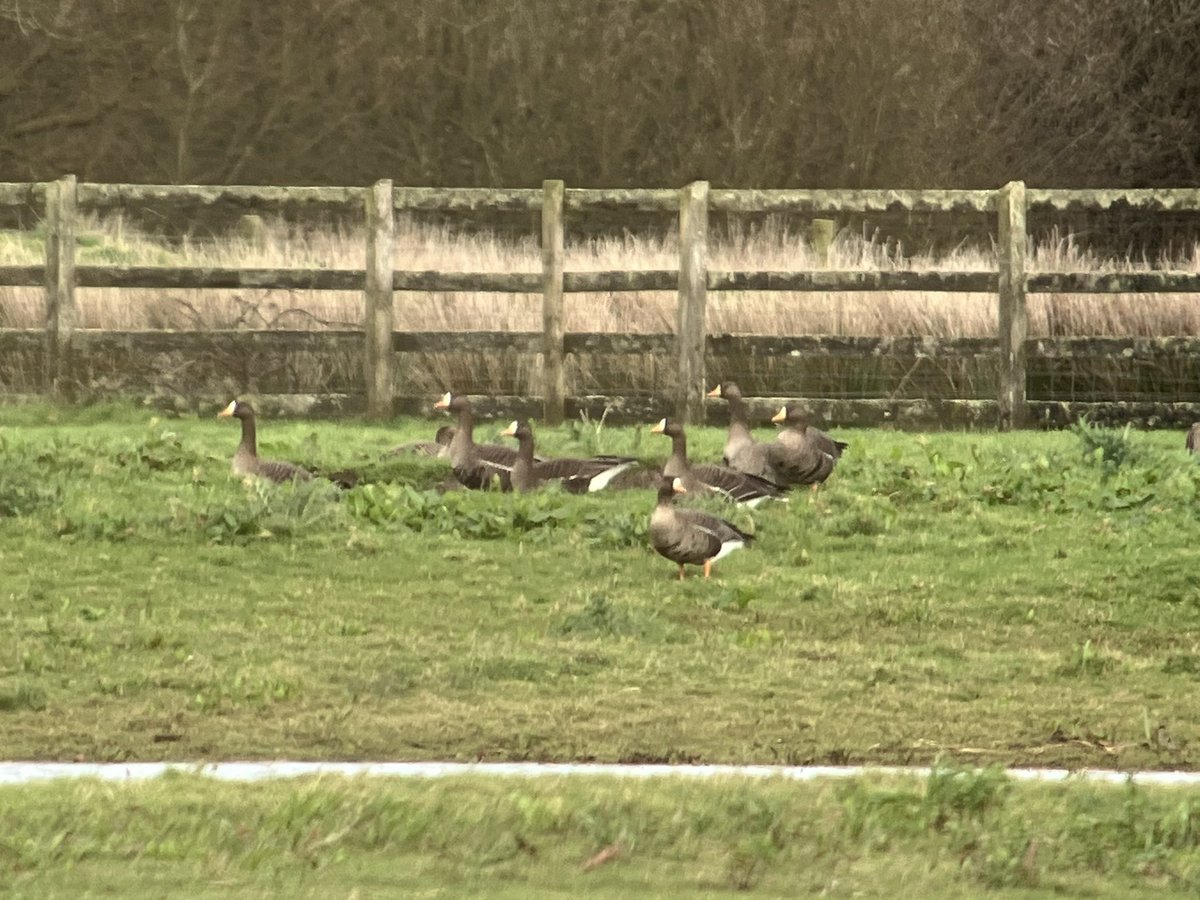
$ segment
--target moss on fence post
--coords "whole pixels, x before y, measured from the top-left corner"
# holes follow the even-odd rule
[[[563,207],[565,188],[563,180],[545,180],[543,184],[542,231],[543,348],[542,394],[543,398],[543,420],[548,425],[560,425],[563,420],[566,393],[564,367],[563,268],[564,240]]]
[[[680,194],[679,242],[680,262],[678,297],[678,325],[677,329],[678,379],[675,408],[677,417],[684,423],[702,424],[704,420],[706,381],[705,362],[707,269],[708,196],[709,186],[708,181],[696,181],[683,188]]]
[[[1003,187],[998,196],[998,327],[1000,362],[999,385],[999,429],[1004,430],[1018,429],[1024,425],[1027,413],[1026,382],[1026,343],[1027,327],[1026,294],[1026,190],[1023,182],[1013,181]]]
[[[72,394],[73,382],[71,350],[76,318],[75,289],[76,175],[67,175],[48,185],[45,203],[47,229],[45,245],[45,306],[46,340],[44,383],[47,393],[62,396]]]
[[[389,179],[377,181],[366,193],[366,273],[364,296],[365,380],[368,416],[377,419],[389,418],[393,413],[394,371],[393,333],[394,329],[393,282],[395,247],[393,198],[393,182]]]

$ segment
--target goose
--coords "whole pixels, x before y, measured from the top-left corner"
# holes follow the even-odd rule
[[[808,425],[807,416],[802,407],[796,404],[786,404],[772,417],[772,421],[783,426],[775,442],[768,445],[771,464],[788,485],[808,484],[815,491],[828,477],[848,444],[833,439],[815,427]]]
[[[728,467],[778,483],[783,481],[770,462],[768,444],[757,442],[749,429],[743,397],[737,384],[727,381],[719,384],[707,393],[707,397],[724,399],[728,402],[730,419],[727,439],[723,452],[723,462]]]
[[[714,492],[731,501],[755,506],[767,499],[784,499],[787,488],[764,478],[713,464],[690,464],[687,457],[686,436],[682,426],[676,421],[664,418],[650,429],[652,433],[664,434],[672,439],[672,452],[662,471],[663,476],[680,478],[687,492],[698,493],[705,490]]]
[[[679,566],[678,578],[682,581],[685,577],[684,564],[703,565],[704,578],[710,578],[713,562],[752,542],[754,538],[722,518],[698,509],[679,509],[674,504],[675,495],[688,493],[682,478],[665,476],[661,480],[657,495],[657,503],[650,517],[649,534],[653,549]]]
[[[256,423],[255,412],[249,403],[234,400],[218,413],[218,417],[231,417],[241,420],[241,440],[232,459],[231,467],[234,474],[256,476],[278,483],[290,481],[306,481],[312,478],[312,474],[302,467],[289,462],[260,459],[257,455],[256,438]]]
[[[1191,454],[1200,453],[1200,422],[1196,422],[1191,427],[1188,432],[1186,440],[1186,448]]]
[[[511,481],[514,489],[523,492],[534,490],[547,481],[558,480],[569,493],[584,493],[598,491],[606,487],[615,476],[634,465],[637,461],[635,457],[599,456],[588,458],[561,458],[537,459],[534,455],[534,439],[530,424],[524,420],[514,420],[501,435],[515,438],[518,442],[518,456],[511,472]]]
[[[473,440],[473,411],[467,397],[446,392],[434,405],[434,409],[444,409],[458,416],[458,424],[449,446],[449,457],[456,477],[463,486],[472,489],[485,489],[497,484],[502,491],[511,491],[511,471],[517,457],[517,449],[495,444],[478,445]]]
[[[413,455],[448,459],[450,455],[450,445],[456,432],[454,426],[444,425],[437,429],[434,441],[419,441],[400,445],[388,451],[386,455],[402,455],[409,454]]]

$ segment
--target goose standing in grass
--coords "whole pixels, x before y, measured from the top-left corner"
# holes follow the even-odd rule
[[[649,532],[652,548],[661,555],[677,564],[679,581],[685,578],[685,564],[702,565],[705,579],[710,577],[713,563],[736,550],[748,545],[755,538],[722,518],[698,509],[679,509],[674,504],[675,495],[688,492],[682,478],[664,476],[659,486],[656,505],[650,519]]]
[[[1191,427],[1188,432],[1186,440],[1186,448],[1191,454],[1200,453],[1200,422],[1196,422]]]
[[[589,458],[558,458],[538,459],[534,454],[534,439],[530,424],[524,420],[516,420],[501,434],[518,440],[517,458],[511,471],[511,482],[514,489],[521,492],[535,490],[548,481],[559,481],[569,493],[584,493],[602,490],[617,475],[634,465],[637,461],[635,457],[597,456]]]
[[[239,419],[241,423],[241,440],[233,457],[231,467],[235,474],[243,476],[256,476],[278,483],[290,481],[306,481],[312,479],[312,474],[302,467],[289,462],[260,459],[257,454],[255,412],[249,403],[234,400],[216,415]]]
[[[463,486],[472,489],[484,489],[497,485],[503,492],[512,490],[511,471],[517,457],[517,449],[495,444],[478,445],[473,440],[473,413],[471,405],[467,397],[446,392],[434,405],[434,409],[443,409],[457,415],[457,426],[449,446],[449,456],[455,476]]]
[[[714,464],[690,464],[687,455],[686,435],[681,424],[676,421],[665,418],[651,428],[651,432],[666,435],[672,439],[672,451],[662,471],[663,476],[681,479],[686,492],[699,493],[706,491],[714,492],[731,501],[754,506],[768,499],[785,499],[786,488],[767,479]]]
[[[776,441],[768,445],[771,464],[788,485],[810,485],[814,491],[828,478],[847,444],[833,439],[823,432],[808,424],[806,412],[797,404],[786,404],[772,417],[772,421],[782,426]]]
[[[769,457],[769,445],[756,441],[750,430],[742,394],[737,384],[727,381],[721,383],[708,392],[707,397],[727,400],[729,410],[729,422],[728,435],[723,454],[723,461],[726,466],[777,483],[784,482],[771,463]]]

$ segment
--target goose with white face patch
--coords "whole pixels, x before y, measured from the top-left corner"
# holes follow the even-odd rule
[[[769,445],[756,441],[750,430],[743,396],[737,384],[727,381],[717,385],[706,395],[711,398],[727,400],[729,411],[728,437],[723,452],[723,461],[726,466],[777,483],[784,483],[771,464],[769,457]]]
[[[462,485],[471,489],[484,489],[496,487],[503,491],[512,491],[511,472],[517,457],[516,449],[496,444],[477,445],[473,439],[474,418],[471,404],[467,397],[446,392],[434,405],[434,409],[441,409],[457,415],[457,426],[449,445],[449,456],[455,476]]]
[[[822,431],[808,424],[806,412],[797,404],[786,404],[773,416],[772,421],[782,426],[776,441],[769,445],[770,463],[788,485],[810,485],[814,491],[829,477],[842,453],[848,445],[844,442],[836,441]]]
[[[673,503],[677,494],[687,494],[682,478],[663,476],[658,490],[657,503],[650,517],[649,532],[652,548],[661,555],[677,564],[679,580],[685,580],[685,564],[702,565],[705,579],[710,577],[713,563],[752,542],[754,537],[738,528],[726,520],[702,510],[677,508]]]
[[[558,458],[538,459],[534,453],[534,438],[530,424],[523,420],[514,420],[502,434],[518,440],[518,456],[511,473],[513,489],[523,492],[534,490],[551,481],[558,481],[569,493],[584,493],[602,490],[619,474],[638,462],[635,457],[599,456],[587,458]]]
[[[696,494],[707,492],[716,494],[730,501],[755,506],[768,499],[786,501],[785,495],[787,488],[763,478],[714,464],[691,464],[688,459],[686,437],[683,427],[676,421],[665,418],[651,428],[651,432],[670,437],[672,441],[672,452],[662,471],[663,476],[680,478],[686,491]]]
[[[233,400],[217,416],[235,418],[241,421],[241,440],[232,459],[231,466],[233,472],[238,475],[260,477],[278,483],[290,481],[306,481],[312,479],[312,474],[302,467],[289,462],[260,459],[257,454],[255,412],[249,403]]]

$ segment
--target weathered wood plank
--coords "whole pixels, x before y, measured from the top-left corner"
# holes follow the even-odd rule
[[[1200,189],[1192,188],[1154,189],[1027,189],[1028,209],[1066,211],[1101,210],[1119,208],[1153,211],[1200,211]]]
[[[393,277],[393,289],[397,291],[432,292],[540,293],[542,277],[538,272],[522,273],[491,272],[487,273],[423,271],[396,271]]]
[[[468,212],[478,210],[503,211],[538,211],[542,206],[542,191],[538,189],[445,188],[411,187],[399,187],[394,189],[393,198],[394,208],[399,211],[427,211]]]
[[[767,357],[837,357],[851,359],[863,359],[873,357],[939,358],[981,358],[993,356],[998,348],[996,338],[937,338],[925,336],[841,336],[827,335],[785,336],[763,335],[720,334],[708,336],[708,352],[710,356]]]
[[[215,349],[231,352],[356,352],[363,342],[362,330],[111,330],[75,328],[73,343],[77,349],[93,353],[132,349],[142,353],[181,352]],[[996,338],[936,338],[924,336],[795,336],[718,334],[707,336],[708,356],[801,356],[853,358],[883,357],[984,358],[997,352]],[[1029,359],[1100,359],[1150,361],[1200,357],[1200,337],[1076,337],[1028,339],[1025,346]],[[504,351],[535,354],[541,349],[541,332],[400,332],[393,334],[392,349],[396,352],[473,352]],[[674,334],[572,333],[564,334],[564,351],[569,354],[664,354],[674,345]],[[0,352],[38,350],[44,345],[45,330],[0,328]]]
[[[5,207],[27,205],[31,206],[43,204],[48,184],[39,182],[31,183],[20,183],[0,182],[0,207]]]
[[[564,273],[564,291],[568,293],[599,292],[676,291],[678,288],[679,274],[677,270],[646,270],[644,271],[610,271],[568,272]]]
[[[679,192],[675,189],[588,189],[572,188],[566,190],[565,201],[565,208],[572,211],[591,210],[621,210],[675,212],[679,209]]]
[[[904,270],[870,271],[829,270],[815,271],[769,271],[765,272],[715,271],[708,272],[708,289],[714,291],[761,290],[824,292],[841,291],[947,291],[995,293],[998,281],[997,273],[988,271],[918,271]]]
[[[543,365],[542,376],[543,420],[550,425],[562,424],[564,412],[564,401],[566,393],[564,362],[564,293],[563,289],[564,241],[563,206],[565,185],[562,180],[548,180],[543,183],[543,201],[541,223],[542,290],[543,294]]]
[[[707,181],[696,181],[684,188],[680,193],[679,234],[679,272],[677,328],[678,380],[676,394],[676,416],[685,424],[703,422],[706,387],[705,353],[707,277],[708,205],[709,186]]]
[[[124,288],[261,288],[265,289],[362,291],[365,281],[364,270],[335,269],[123,266],[79,265],[76,269],[77,285],[87,287]]]
[[[974,190],[770,190],[719,189],[711,191],[710,209],[723,212],[789,212],[806,213],[916,211],[964,212],[987,212],[995,209],[995,192]]]
[[[542,350],[542,334],[538,332],[397,332],[393,337],[393,349],[397,352],[420,352],[443,353],[469,352],[474,353],[508,351],[535,354]]]
[[[392,203],[393,185],[390,180],[379,180],[365,196],[366,268],[365,272],[363,325],[365,342],[363,360],[367,399],[367,413],[372,418],[381,419],[391,415],[394,390],[394,354],[391,349],[394,330],[393,280],[395,251],[395,215]]]
[[[299,290],[363,290],[364,272],[350,269],[321,269],[76,265],[77,285],[85,287],[128,288],[249,288]],[[895,290],[994,293],[998,277],[992,272],[899,271],[867,272],[849,271],[707,272],[707,286],[709,291],[745,291],[764,290],[818,292]],[[393,291],[417,292],[538,293],[541,288],[539,273],[401,271],[393,272]],[[563,279],[564,293],[676,291],[679,283],[676,270],[565,272]],[[1187,291],[1200,276],[1189,273],[1123,273],[1149,276],[1129,283],[1129,291],[1153,291],[1157,283],[1164,289]],[[1087,282],[1074,273],[1050,273],[1030,276],[1030,291],[1088,291]],[[42,285],[44,266],[0,266],[0,285]],[[1126,283],[1099,278],[1092,292],[1114,290],[1108,286]]]
[[[1200,357],[1200,337],[1171,336],[1167,337],[1091,337],[1035,338],[1027,341],[1027,352],[1031,358],[1060,359],[1103,359],[1158,360],[1176,358]]]
[[[1200,272],[1176,271],[1144,271],[1138,272],[1099,273],[1095,272],[1044,272],[1029,274],[1026,280],[1026,290],[1030,293],[1155,293],[1177,292],[1184,293],[1200,292]]]
[[[652,355],[667,356],[676,348],[675,334],[569,333],[564,338],[565,351],[572,354],[597,354]]]
[[[32,287],[45,286],[45,263],[34,265],[0,265],[0,286],[21,286]]]
[[[1015,180],[1004,187],[998,198],[998,322],[1000,369],[999,404],[999,427],[1006,431],[1022,427],[1026,414],[1026,350],[1027,320],[1026,297],[1026,209],[1025,184]]]
[[[204,206],[220,204],[234,204],[252,207],[259,212],[306,204],[341,205],[357,207],[361,201],[362,187],[216,185],[160,185],[95,183],[85,182],[78,185],[79,205],[93,208],[123,206],[140,203],[167,203],[183,201]]]

